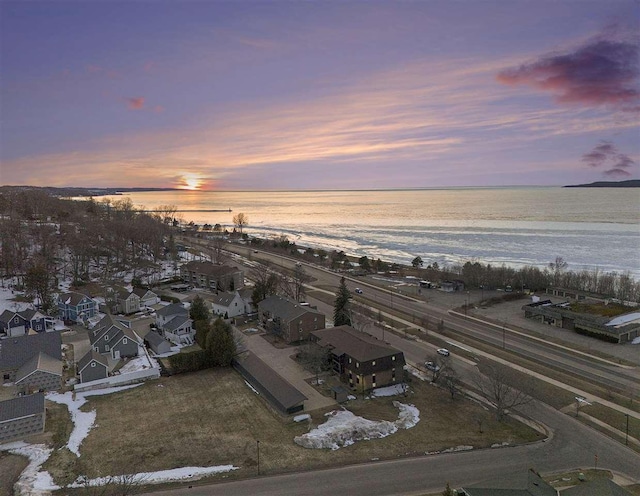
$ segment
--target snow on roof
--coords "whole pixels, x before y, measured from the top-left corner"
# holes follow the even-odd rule
[[[635,312],[619,316],[614,318],[604,325],[608,326],[619,326],[628,324],[636,322],[640,323],[640,312]]]

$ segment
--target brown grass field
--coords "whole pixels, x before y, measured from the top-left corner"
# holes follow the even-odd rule
[[[371,460],[416,455],[462,445],[471,445],[478,448],[504,442],[520,443],[538,440],[541,436],[524,425],[510,421],[499,423],[493,420],[491,415],[476,404],[460,398],[452,401],[448,394],[430,385],[414,380],[408,398],[398,397],[350,401],[347,407],[355,413],[374,420],[397,418],[397,409],[392,406],[393,399],[411,403],[420,409],[421,419],[417,426],[380,440],[363,441],[337,451],[304,449],[295,444],[292,439],[310,428],[306,422],[297,423],[274,412],[261,398],[251,391],[235,371],[228,369],[213,369],[200,372],[159,379],[130,390],[107,396],[92,397],[83,409],[97,409],[96,426],[81,446],[82,457],[78,460],[66,450],[55,451],[45,466],[60,483],[72,480],[81,472],[91,477],[167,469],[185,466],[207,466],[232,464],[241,468],[227,475],[234,478],[253,476],[257,472],[256,447],[260,440],[260,473],[274,473],[343,465]],[[311,412],[313,425],[324,422],[324,411]],[[52,419],[47,427],[55,433],[64,430],[57,425],[62,419]],[[481,434],[474,419],[479,415],[484,417]]]

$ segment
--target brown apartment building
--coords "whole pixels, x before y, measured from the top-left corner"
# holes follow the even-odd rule
[[[339,326],[311,332],[310,340],[322,347],[328,349],[331,357],[333,369],[349,386],[358,391],[364,391],[374,388],[403,383],[403,369],[405,365],[404,355],[401,351],[368,334],[359,331],[349,326]]]

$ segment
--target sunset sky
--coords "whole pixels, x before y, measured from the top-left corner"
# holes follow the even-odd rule
[[[0,184],[48,186],[157,187],[240,190],[267,189],[361,189],[378,188],[571,184],[640,178],[640,2],[635,0],[287,1],[137,1],[49,2],[3,0],[0,4]]]

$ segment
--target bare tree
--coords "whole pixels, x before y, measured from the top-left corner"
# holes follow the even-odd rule
[[[526,393],[520,389],[517,389],[509,384],[510,372],[507,367],[491,366],[484,375],[480,373],[474,380],[475,385],[480,392],[495,409],[495,413],[497,421],[502,421],[509,410],[525,405],[531,402],[532,398]],[[527,385],[522,384],[523,388]]]
[[[452,401],[455,397],[455,395],[461,393],[461,382],[457,372],[451,364],[441,373],[441,380],[442,386],[450,393]]]
[[[222,234],[214,236],[208,243],[208,250],[207,250],[212,262],[216,264],[223,264],[228,261],[229,258],[226,251],[223,250],[224,244],[224,240]]]
[[[449,358],[436,353],[432,353],[426,356],[425,362],[425,366],[432,375],[432,383],[438,383],[441,377],[447,376],[446,375],[451,366]]]
[[[242,234],[244,226],[248,225],[248,216],[243,213],[239,213],[233,216],[233,223],[241,234]]]
[[[308,275],[304,267],[300,265],[296,265],[291,277],[283,278],[281,282],[283,293],[288,297],[298,302],[303,300],[306,293],[305,285],[313,279]]]
[[[318,384],[319,374],[330,369],[330,360],[328,350],[315,343],[308,343],[299,349],[298,358],[304,367],[308,370],[314,373],[316,380],[316,384]]]

